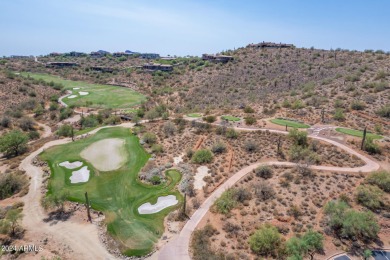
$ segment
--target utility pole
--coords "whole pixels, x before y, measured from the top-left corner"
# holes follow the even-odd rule
[[[87,192],[85,192],[86,204],[87,211],[88,221],[92,223],[92,221],[90,213],[90,208],[88,196]]]
[[[366,131],[367,131],[365,126],[363,133],[363,137],[361,145],[361,150],[363,150],[364,149],[364,145],[366,137]]]

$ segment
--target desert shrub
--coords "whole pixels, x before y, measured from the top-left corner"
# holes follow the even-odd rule
[[[52,102],[49,107],[49,111],[53,111],[58,110],[59,107],[58,103],[54,102]]]
[[[227,190],[214,202],[214,207],[217,212],[222,214],[226,214],[230,212],[233,208],[237,206],[237,202],[236,198],[237,190],[233,188],[231,188]]]
[[[365,106],[365,104],[361,101],[356,101],[358,100],[354,101],[351,104],[351,109],[356,110],[364,110]]]
[[[166,136],[170,136],[174,135],[176,131],[176,127],[175,126],[172,122],[168,121],[169,122],[165,122],[163,126],[163,130]]]
[[[150,182],[154,185],[159,185],[161,183],[161,179],[160,176],[156,175],[155,174],[152,178],[151,176]]]
[[[229,128],[226,132],[226,137],[231,139],[235,139],[238,138],[238,132],[233,129],[234,128]]]
[[[256,151],[258,146],[254,140],[252,139],[248,139],[250,140],[246,140],[244,143],[244,147],[247,152],[254,152]]]
[[[371,154],[380,154],[381,152],[380,146],[376,143],[375,143],[373,138],[371,137],[367,137],[364,144],[364,150]]]
[[[0,200],[10,197],[15,194],[21,191],[21,190],[27,182],[26,178],[20,173],[12,172],[10,173],[5,173],[0,175]]]
[[[98,125],[98,121],[96,116],[94,115],[89,115],[85,117],[82,117],[80,121],[80,122],[82,126],[82,128],[96,127]]]
[[[159,112],[155,109],[153,109],[145,113],[145,118],[151,121],[152,121],[160,116]]]
[[[121,122],[121,118],[119,116],[111,115],[110,116],[102,121],[103,124],[108,125],[116,125],[120,123]]]
[[[35,109],[34,112],[34,116],[37,117],[43,115],[45,113],[45,109],[42,107],[43,106],[39,104]]]
[[[163,150],[164,150],[162,145],[160,144],[153,144],[151,148],[151,151],[156,154],[159,154],[163,152]]]
[[[28,136],[20,131],[18,130],[14,130],[0,137],[0,152],[2,152],[7,156],[17,156],[25,152],[27,149]]]
[[[306,255],[310,255],[310,259],[314,259],[314,253],[322,251],[323,247],[323,242],[324,238],[322,234],[313,230],[309,230],[304,233],[302,237],[293,237],[289,239],[286,243],[286,252],[293,258],[288,259],[303,259]]]
[[[380,228],[374,216],[371,211],[363,212],[359,212],[352,209],[350,207],[347,203],[340,201],[331,201],[326,204],[324,208],[324,212],[328,219],[328,224],[334,231],[338,235],[350,238],[356,238],[360,239],[369,240],[376,238]]]
[[[148,144],[152,144],[156,143],[157,139],[157,138],[155,134],[150,132],[146,132],[142,137],[142,141],[143,141]]]
[[[39,139],[40,135],[37,131],[33,130],[34,131],[30,131],[28,134],[29,140],[34,140]]]
[[[338,121],[343,121],[345,120],[345,116],[343,110],[344,109],[339,108],[338,107],[335,111],[333,118]]]
[[[213,260],[221,260],[225,259],[224,255],[216,252],[211,248],[210,238],[217,232],[210,224],[208,224],[202,229],[201,229],[194,231],[191,242],[191,245],[193,253],[193,259],[196,260],[212,259]]]
[[[388,104],[384,106],[379,109],[376,113],[379,115],[383,117],[390,118],[390,104]]]
[[[72,126],[68,124],[63,124],[65,125],[61,125],[57,131],[57,135],[59,136],[70,137],[72,134]]]
[[[246,113],[254,113],[255,112],[253,108],[249,106],[245,106],[244,111]]]
[[[252,117],[245,117],[245,124],[248,125],[252,125],[256,123],[257,122],[256,118],[251,116]]]
[[[213,153],[220,154],[225,152],[227,148],[226,149],[226,144],[221,141],[217,141],[212,147],[211,149]]]
[[[258,184],[254,185],[253,187],[256,198],[262,201],[265,201],[274,198],[275,194],[275,192],[271,184],[268,182],[263,181]]]
[[[73,110],[71,108],[67,107],[68,108],[61,108],[60,113],[60,117],[59,117],[61,121],[65,119],[70,117],[73,113]]]
[[[261,165],[255,169],[255,172],[256,176],[266,179],[272,178],[273,172],[271,168],[269,166],[265,165]]]
[[[252,199],[251,198],[251,194],[247,189],[243,188],[238,188],[235,195],[235,200],[236,198],[237,202],[243,203],[244,201]]]
[[[294,145],[290,148],[289,152],[289,156],[291,161],[296,162],[300,161],[304,161],[310,164],[316,164],[320,162],[320,160],[319,156],[315,153],[311,151],[307,148],[301,147],[303,146]]]
[[[287,210],[287,214],[294,217],[295,219],[299,218],[302,214],[302,212],[300,208],[296,205],[291,205],[289,209]]]
[[[382,189],[382,190],[386,192],[390,192],[390,172],[388,171],[378,171],[380,172],[375,172],[369,175],[367,179],[366,178],[366,182],[372,185],[375,185]]]
[[[307,146],[308,142],[307,141],[307,132],[299,131],[298,129],[294,128],[290,130],[288,135],[293,141],[296,145],[303,146]]]
[[[362,185],[357,188],[356,194],[356,198],[357,202],[366,207],[373,210],[382,208],[384,204],[383,199],[383,191],[379,188],[377,186],[369,185]]]
[[[218,126],[216,129],[216,134],[219,135],[226,135],[227,127],[225,126]]]
[[[196,151],[193,155],[191,159],[193,163],[201,164],[204,163],[209,163],[211,162],[213,158],[213,154],[210,150],[206,149],[201,149],[197,151]]]
[[[11,121],[9,117],[5,116],[4,115],[0,121],[0,125],[5,128],[6,128],[10,127],[11,123]]]
[[[305,104],[300,100],[296,100],[292,103],[291,108],[295,110],[297,109],[300,109],[305,107]]]
[[[34,120],[30,119],[32,118],[26,117],[24,117],[20,119],[19,123],[19,127],[24,131],[29,131],[34,129],[35,124]]]
[[[249,244],[252,251],[257,254],[269,256],[270,255],[276,257],[278,249],[282,244],[282,238],[276,227],[268,224],[264,224],[250,236],[249,240]]]
[[[208,123],[212,123],[216,121],[216,117],[212,115],[207,116],[203,117],[203,120]]]

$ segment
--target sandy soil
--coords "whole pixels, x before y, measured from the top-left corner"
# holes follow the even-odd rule
[[[59,163],[59,166],[66,167],[64,168],[71,169],[75,169],[81,167],[83,163],[79,161],[72,162],[72,163],[68,161],[64,161],[66,162]]]
[[[115,138],[110,138],[108,139],[101,140],[92,144],[81,152],[81,156],[85,159],[92,163],[95,168],[101,171],[110,171],[118,169],[126,162],[126,152],[124,146],[125,142],[123,139]]]
[[[80,170],[72,172],[72,176],[70,178],[71,183],[81,183],[88,182],[90,174],[90,171],[89,171],[87,166],[85,166],[80,169]]]
[[[197,168],[197,171],[194,177],[194,188],[198,190],[201,190],[206,184],[207,183],[203,180],[206,176],[210,175],[209,170],[210,169],[206,166],[201,166]]]
[[[77,95],[71,95],[66,98],[71,99],[78,97],[77,96]]]
[[[184,154],[180,154],[182,155],[173,158],[174,162],[175,165],[180,164],[178,163],[183,162],[183,158]]]
[[[157,199],[157,203],[153,205],[150,203],[149,202],[141,205],[138,209],[139,214],[153,214],[159,212],[164,209],[171,206],[176,205],[178,202],[177,197],[173,195],[170,195],[166,196],[162,196]]]

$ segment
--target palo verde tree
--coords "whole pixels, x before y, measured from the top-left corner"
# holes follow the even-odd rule
[[[314,259],[314,254],[321,251],[323,248],[323,242],[324,238],[322,234],[313,230],[309,230],[301,237],[293,237],[286,242],[286,249],[288,254],[294,259],[303,259],[303,257],[308,256],[312,259]]]
[[[17,156],[21,154],[26,151],[27,147],[28,137],[27,135],[18,130],[14,130],[0,137],[0,152],[2,152],[7,156]]]

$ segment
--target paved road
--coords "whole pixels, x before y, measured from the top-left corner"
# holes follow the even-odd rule
[[[185,225],[179,235],[171,241],[166,244],[158,253],[158,259],[163,260],[190,260],[189,249],[190,238],[192,233],[218,197],[227,189],[232,186],[247,174],[251,172],[260,165],[263,165],[264,163],[256,163],[239,171],[231,177],[224,183],[216,189],[194,213]],[[344,172],[371,172],[379,169],[380,167],[378,163],[363,154],[357,152],[349,147],[335,141],[322,137],[320,137],[315,134],[308,137],[329,143],[338,147],[346,151],[347,152],[356,156],[365,162],[364,166],[352,168],[346,167],[320,166],[312,166],[313,169],[329,171]],[[285,131],[268,129],[248,129],[241,127],[234,127],[238,130],[255,131],[267,131],[282,134],[289,134]],[[295,166],[296,164],[289,162],[280,162],[277,161],[265,163],[269,165]]]

